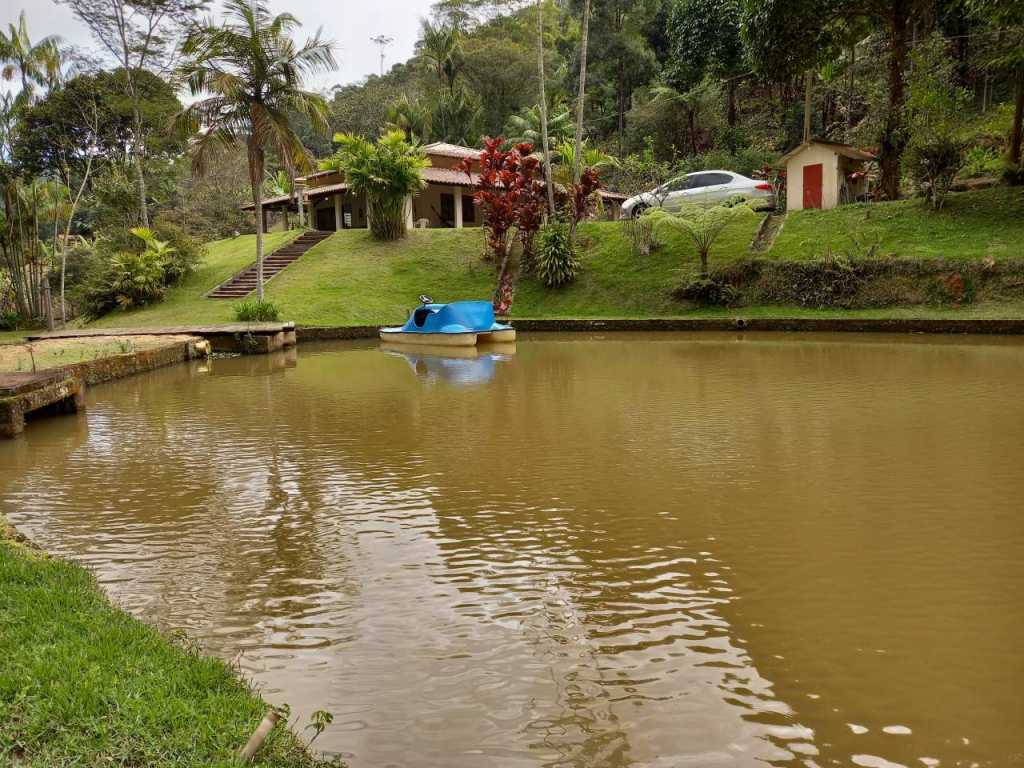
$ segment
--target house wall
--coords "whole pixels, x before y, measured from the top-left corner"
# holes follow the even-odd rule
[[[365,200],[363,196],[357,196],[347,191],[342,194],[342,205],[352,205],[352,228],[367,228],[367,221]],[[319,212],[323,211],[330,214],[331,229],[334,227],[335,215],[335,194],[314,198],[310,203],[310,226],[317,227]]]
[[[442,193],[453,194],[455,198],[455,205],[459,205],[459,190],[467,201],[472,199],[472,192],[471,188],[429,183],[427,187],[413,198],[413,220],[428,219],[428,227],[433,228],[454,226],[450,223],[443,223],[440,217]],[[463,227],[476,227],[480,226],[481,213],[474,200],[474,219],[471,223],[464,216]]]
[[[816,144],[812,144],[790,158],[786,165],[787,181],[787,211],[803,210],[803,167],[807,165],[822,164],[822,209],[834,208],[838,204],[839,182],[840,178],[839,167],[839,155],[827,146]]]

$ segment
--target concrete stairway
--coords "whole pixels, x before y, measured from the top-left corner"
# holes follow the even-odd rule
[[[265,283],[297,259],[308,250],[333,234],[332,232],[308,231],[264,258],[263,273]],[[241,299],[257,289],[257,267],[255,262],[248,267],[207,294],[207,298],[222,299]]]

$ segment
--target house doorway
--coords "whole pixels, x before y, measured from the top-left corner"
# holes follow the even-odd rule
[[[316,229],[322,231],[334,231],[336,227],[334,208],[322,208],[316,210]]]

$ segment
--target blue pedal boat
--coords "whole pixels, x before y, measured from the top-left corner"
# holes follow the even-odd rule
[[[515,341],[516,333],[512,327],[495,321],[492,304],[488,301],[460,301],[444,304],[434,303],[428,296],[419,296],[421,303],[411,314],[405,325],[398,327],[381,328],[379,332],[381,340],[397,344],[422,344],[436,346],[474,346],[480,343],[501,343]]]

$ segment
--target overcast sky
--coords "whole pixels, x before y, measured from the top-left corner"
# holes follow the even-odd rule
[[[289,11],[304,24],[297,36],[301,41],[321,27],[325,38],[335,41],[338,70],[306,85],[314,89],[328,88],[337,83],[344,84],[360,81],[368,75],[380,71],[379,48],[369,39],[380,34],[395,39],[385,50],[385,69],[410,57],[416,40],[420,19],[429,15],[432,0],[372,0],[368,2],[313,2],[299,3],[282,0],[269,0],[273,13]],[[30,36],[35,40],[50,34],[60,35],[67,43],[84,48],[96,48],[88,32],[67,7],[58,5],[51,0],[1,0],[0,5],[0,23],[5,31],[9,23],[15,22],[22,9],[26,11]]]

